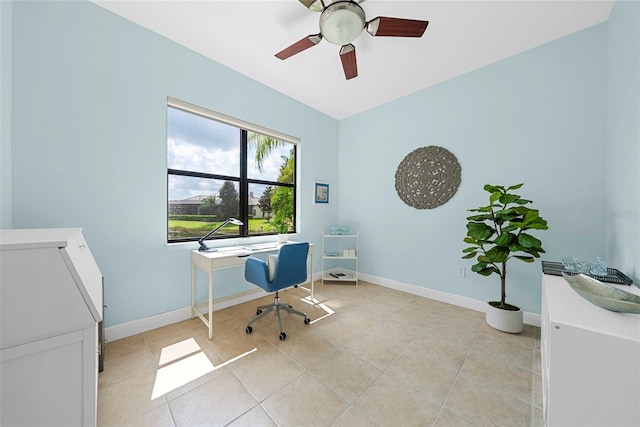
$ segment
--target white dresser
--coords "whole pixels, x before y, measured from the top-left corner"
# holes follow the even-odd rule
[[[542,319],[541,342],[544,421],[546,426],[640,426],[640,314],[615,313],[596,306],[576,293],[562,277],[542,274]],[[640,294],[640,290],[634,286],[620,286],[621,289]]]
[[[102,320],[102,275],[79,228],[59,229],[22,229],[0,230],[0,426],[91,426],[96,424],[98,360],[98,322]]]

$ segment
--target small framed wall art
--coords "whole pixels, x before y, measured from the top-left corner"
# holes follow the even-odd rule
[[[329,193],[330,187],[328,183],[314,182],[314,203],[319,204],[329,204]]]

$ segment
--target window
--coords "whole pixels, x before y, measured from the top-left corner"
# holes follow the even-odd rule
[[[210,239],[253,236],[296,231],[296,195],[297,139],[277,132],[254,125],[174,99],[168,98],[167,118],[167,242],[196,241],[229,218],[236,218],[243,222],[242,226],[227,224],[215,233]]]

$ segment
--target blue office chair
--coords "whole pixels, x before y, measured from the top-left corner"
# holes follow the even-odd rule
[[[291,305],[279,302],[279,290],[304,283],[307,278],[307,257],[310,244],[306,243],[291,243],[283,245],[275,258],[275,267],[272,271],[272,278],[270,278],[268,263],[257,257],[248,257],[245,266],[245,279],[269,292],[275,291],[274,303],[257,307],[257,316],[250,321],[246,328],[246,333],[250,334],[253,330],[251,325],[274,310],[278,320],[280,331],[279,339],[284,341],[287,337],[283,330],[280,315],[280,309],[288,312],[302,316],[305,324],[309,324],[310,320],[305,313],[293,309]]]

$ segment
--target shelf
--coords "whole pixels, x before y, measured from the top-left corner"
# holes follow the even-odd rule
[[[358,286],[358,264],[359,252],[358,248],[359,232],[348,234],[328,234],[323,231],[322,238],[322,282],[351,282]],[[344,275],[341,277],[333,277],[331,273]],[[334,264],[330,260],[336,261]],[[324,264],[326,260],[328,265]]]
[[[323,259],[339,259],[356,260],[357,258],[357,256],[351,256],[347,257],[343,256],[329,256],[325,255],[324,257],[323,255]]]
[[[334,277],[329,274],[325,274],[323,277],[324,282],[325,281],[342,281],[357,282],[358,279],[354,276]]]

